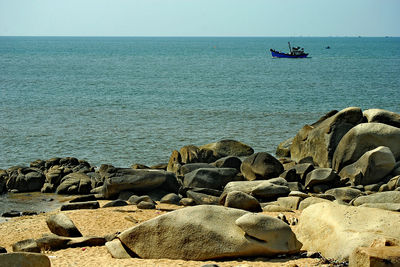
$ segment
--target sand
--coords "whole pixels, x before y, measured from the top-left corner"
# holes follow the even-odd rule
[[[255,258],[235,259],[228,259],[215,261],[192,261],[161,259],[142,259],[138,258],[126,259],[113,259],[104,245],[97,247],[72,248],[56,251],[43,251],[50,259],[53,266],[91,266],[95,267],[106,266],[150,266],[154,267],[171,266],[188,266],[199,267],[205,264],[216,264],[222,267],[235,266],[239,267],[278,266],[318,266],[319,259],[299,258],[294,257],[270,258],[259,257]],[[74,222],[77,227],[84,236],[89,235],[102,236],[113,233],[120,232],[137,224],[155,217],[174,209],[183,208],[173,205],[163,204],[156,206],[162,210],[138,210],[135,205],[120,207],[102,208],[94,210],[82,210],[64,211]],[[45,221],[48,216],[60,211],[54,211],[33,216],[26,216],[14,218],[4,223],[0,223],[0,245],[6,248],[8,252],[12,252],[12,244],[19,241],[30,238],[36,239],[46,233],[50,233]],[[284,212],[288,218],[299,216],[299,212]],[[278,213],[269,212],[270,213],[264,213],[275,217]],[[100,201],[100,205],[102,206],[109,201]]]

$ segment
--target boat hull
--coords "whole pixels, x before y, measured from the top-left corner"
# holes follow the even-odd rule
[[[305,58],[309,55],[306,53],[299,55],[293,55],[285,53],[282,53],[277,51],[271,50],[272,57],[277,58]]]

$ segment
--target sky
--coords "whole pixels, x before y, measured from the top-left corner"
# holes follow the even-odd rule
[[[400,36],[400,0],[269,0],[0,0],[0,36]]]

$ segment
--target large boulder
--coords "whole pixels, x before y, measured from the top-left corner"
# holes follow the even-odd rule
[[[334,152],[341,139],[349,130],[362,121],[363,117],[361,109],[356,107],[350,107],[337,112],[331,112],[326,115],[317,122],[311,125],[305,125],[297,134],[294,138],[290,150],[292,160],[299,161],[304,158],[311,157],[316,164],[321,167],[331,167]]]
[[[387,191],[385,192],[380,192],[369,195],[364,196],[360,196],[355,199],[354,198],[353,205],[358,206],[367,203],[400,203],[400,191]]]
[[[258,212],[262,211],[259,201],[257,199],[250,195],[240,191],[232,191],[227,194],[225,204],[223,204],[227,207],[241,209],[254,212]]]
[[[181,161],[183,164],[194,163],[199,163],[203,162],[204,163],[208,163],[212,162],[216,159],[213,155],[213,151],[205,149],[200,149],[199,147],[192,145],[188,145],[183,147],[182,147],[179,152],[181,156]]]
[[[238,172],[237,169],[231,168],[201,168],[193,171],[185,175],[183,182],[183,186],[187,188],[208,188],[220,190],[228,183],[235,180],[236,176]]]
[[[178,172],[179,175],[183,176],[197,169],[204,168],[214,168],[216,167],[208,163],[190,163],[181,166]]]
[[[83,173],[70,173],[62,178],[60,184],[56,189],[56,193],[61,194],[86,194],[90,193],[91,187],[91,180],[89,176]]]
[[[273,156],[266,152],[260,152],[252,155],[246,158],[242,163],[241,167],[241,171],[245,178],[250,181],[255,180],[263,180],[278,177],[284,170],[283,165]]]
[[[245,144],[238,141],[232,140],[222,140],[220,141],[200,146],[200,149],[209,150],[211,150],[215,158],[217,159],[228,156],[235,156],[239,157],[248,156],[254,153],[254,150],[249,146]]]
[[[351,164],[346,166],[341,170],[339,174],[343,180],[349,179],[351,185],[367,185],[374,184],[379,182],[394,169],[396,162],[392,152],[388,147],[380,146],[372,150],[366,152],[355,162]]]
[[[166,181],[168,176],[174,176],[170,178],[177,180],[174,173],[168,172],[162,170],[142,169],[120,168],[114,168],[104,174],[103,194],[106,199],[117,197],[120,192],[124,191],[147,192],[160,186]]]
[[[283,253],[297,253],[302,245],[297,241],[295,236],[287,225],[278,219],[261,214],[255,215],[242,210],[217,206],[201,205],[177,210],[157,217],[126,230],[118,236],[124,246],[141,258],[162,258],[192,260],[203,260],[230,257],[257,256],[270,256]]]
[[[16,167],[18,168],[13,168],[9,174],[9,178],[7,181],[6,186],[9,191],[15,189],[19,192],[27,192],[40,191],[45,181],[45,176],[41,170],[33,168]]]
[[[280,143],[277,148],[275,153],[277,157],[290,157],[291,155],[290,151],[290,147],[292,144],[294,138],[290,138]]]
[[[8,177],[8,175],[6,171],[4,170],[0,170],[0,194],[4,193],[5,191],[6,193],[6,184]]]
[[[360,196],[360,195],[364,195],[364,193],[358,189],[353,188],[349,187],[342,187],[338,188],[334,188],[326,191],[325,194],[331,195],[335,197],[336,200],[340,200],[348,203],[349,202],[354,199]]]
[[[53,233],[60,236],[71,237],[81,237],[82,235],[73,222],[66,214],[62,213],[60,213],[49,216],[46,220],[47,225],[52,233]]]
[[[368,122],[373,122],[382,123],[393,126],[399,128],[400,128],[400,114],[382,109],[368,109],[363,112],[363,114],[366,118]]]
[[[317,168],[307,174],[305,181],[305,187],[312,187],[316,185],[323,184],[332,184],[339,181],[341,179],[340,178],[336,172],[330,168]]]
[[[377,209],[348,206],[331,203],[319,203],[310,206],[303,211],[299,219],[299,224],[296,230],[296,236],[303,244],[303,249],[314,252],[319,252],[326,258],[333,258],[337,260],[348,260],[349,256],[355,248],[362,246],[369,246],[375,239],[382,238],[389,238],[400,241],[400,214],[393,212]]]
[[[50,258],[45,255],[40,253],[22,252],[15,252],[13,253],[8,253],[0,254],[0,266],[15,267],[50,267],[51,265]]]
[[[355,162],[366,152],[381,146],[385,146],[389,148],[393,154],[396,160],[400,160],[400,129],[392,126],[380,123],[363,123],[356,126],[345,134],[337,147],[333,157],[332,166],[336,171],[340,171],[342,168]]]

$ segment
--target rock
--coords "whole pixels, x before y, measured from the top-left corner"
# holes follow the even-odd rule
[[[162,215],[124,231],[118,237],[126,247],[141,258],[162,258],[192,260],[205,260],[226,257],[259,256],[273,255],[285,253],[297,253],[301,245],[297,242],[292,242],[294,235],[288,237],[286,229],[282,230],[280,225],[270,225],[266,224],[255,225],[247,219],[237,225],[236,220],[248,213],[246,211],[218,206],[201,205],[177,210]],[[265,240],[259,239],[265,237],[270,238],[268,235],[261,235],[263,231],[276,233],[270,239]],[[262,219],[255,218],[253,222],[265,220],[263,215]],[[257,237],[251,236],[244,231],[248,231]]]
[[[251,191],[251,195],[255,196],[257,198],[267,200],[276,199],[279,197],[283,196],[287,196],[290,192],[290,190],[288,186],[275,184],[268,181],[264,181],[264,182],[259,184],[252,189]]]
[[[377,208],[386,210],[399,212],[400,210],[400,203],[365,203],[359,206],[362,207],[366,207],[373,208]]]
[[[19,252],[15,253],[10,253],[0,254],[0,266],[15,267],[50,267],[51,265],[50,259],[45,255],[44,254],[36,253],[22,252]]]
[[[9,217],[7,218],[17,217],[21,216],[21,212],[19,211],[12,210],[7,212],[6,212],[2,214],[2,217]]]
[[[310,197],[301,201],[298,207],[299,210],[303,210],[308,207],[315,204],[323,202],[332,202],[329,200],[317,197]]]
[[[188,190],[186,193],[187,197],[193,199],[196,204],[199,205],[218,205],[219,201],[219,197],[214,196],[192,190]]]
[[[342,168],[355,162],[366,152],[381,146],[385,146],[389,148],[397,161],[400,157],[400,129],[395,127],[380,123],[362,123],[353,128],[341,139],[339,144],[337,147],[333,157],[333,169],[339,172]]]
[[[330,168],[335,150],[341,139],[349,130],[362,121],[363,117],[361,109],[354,107],[350,107],[337,112],[331,112],[312,125],[305,125],[296,135],[290,148],[291,154],[291,158],[296,161],[310,156],[316,164],[321,167],[326,167]]]
[[[277,205],[271,204],[272,205],[267,205],[263,207],[263,211],[266,212],[289,212],[293,210]]]
[[[304,186],[299,182],[288,182],[288,183],[287,187],[288,186],[290,190],[291,191],[303,192],[304,190]]]
[[[131,254],[130,256],[129,254],[123,246],[120,240],[119,239],[115,239],[113,240],[105,243],[105,245],[109,253],[111,254],[113,258],[122,259],[131,258]]]
[[[128,199],[129,204],[130,203],[136,205],[140,203],[142,201],[150,202],[151,203],[155,204],[155,203],[150,196],[147,195],[139,196],[134,195],[132,196]]]
[[[310,197],[311,196],[303,192],[299,191],[291,191],[288,196],[290,197],[292,196],[299,197],[303,199]]]
[[[182,166],[181,167],[178,172],[179,174],[179,175],[183,176],[195,170],[202,168],[216,168],[216,167],[208,163],[190,163]]]
[[[6,186],[8,190],[18,190],[18,192],[27,192],[40,191],[45,181],[45,177],[43,173],[39,169],[31,168],[22,168],[18,167],[12,171],[7,181]]]
[[[302,197],[294,196],[289,196],[287,197],[279,197],[277,200],[277,201],[279,205],[280,206],[290,210],[297,210],[299,206],[300,202],[304,199]]]
[[[232,191],[239,191],[243,192],[247,194],[252,194],[253,190],[258,186],[263,184],[267,182],[271,183],[275,185],[283,186],[287,186],[288,184],[285,179],[284,179],[280,177],[272,179],[271,179],[267,181],[263,180],[247,181],[235,181],[228,183],[225,187],[223,192],[220,197],[220,204],[223,205],[227,194]]]
[[[70,238],[70,240],[67,244],[67,246],[72,248],[77,247],[97,246],[101,246],[105,245],[106,241],[107,240],[103,237],[91,236],[86,236],[82,237]]]
[[[260,152],[252,155],[245,159],[242,163],[241,168],[241,172],[247,180],[251,181],[254,180],[264,180],[277,177],[284,171],[283,165],[274,157],[268,153],[264,152]]]
[[[200,168],[185,175],[183,182],[183,186],[189,188],[208,188],[220,190],[228,183],[234,180],[238,171],[233,168]]]
[[[298,164],[294,166],[290,169],[287,171],[295,170],[296,173],[299,178],[298,182],[299,181],[304,183],[308,174],[309,173],[315,169],[315,168],[312,164],[308,163],[301,163],[303,164]]]
[[[262,211],[260,204],[257,199],[247,194],[240,191],[232,191],[227,194],[224,206],[232,208],[235,208],[249,211],[254,212],[258,212]]]
[[[195,201],[193,199],[189,198],[182,198],[179,203],[180,205],[185,206],[192,206],[196,205]]]
[[[326,184],[319,184],[312,186],[310,190],[312,191],[310,192],[314,192],[320,194],[324,193],[326,191],[331,188],[331,186]]]
[[[179,152],[181,156],[181,161],[183,164],[194,163],[202,162],[207,163],[214,161],[214,159],[211,154],[213,154],[209,151],[205,150],[193,145],[188,145],[183,147],[182,147]]]
[[[263,240],[267,241],[271,250],[280,251],[284,251],[289,249],[287,248],[295,248],[300,249],[302,245],[297,239],[295,235],[287,224],[281,220],[273,217],[262,214],[247,213],[236,220],[235,223],[238,226],[244,231],[246,235],[259,240]]]
[[[368,123],[374,122],[381,123],[393,126],[399,128],[400,128],[400,114],[385,110],[381,109],[368,109],[363,112],[363,114],[367,119]]]
[[[299,219],[299,224],[296,230],[296,234],[299,241],[303,243],[303,249],[309,251],[318,251],[326,258],[332,258],[338,260],[348,260],[349,256],[355,248],[363,246],[369,246],[376,238],[390,238],[400,241],[400,214],[393,212],[377,209],[347,206],[330,203],[319,203],[304,209]]]
[[[31,252],[40,253],[40,248],[34,239],[24,239],[26,240],[19,241],[13,244],[12,247],[13,251],[16,252]]]
[[[297,174],[295,169],[293,168],[288,170],[287,170],[280,174],[279,177],[281,177],[285,179],[286,181],[291,182],[297,182],[301,181],[300,176],[301,175]]]
[[[138,170],[131,169],[115,168],[111,172],[104,175],[105,179],[103,187],[103,193],[106,199],[109,199],[118,195],[122,191],[129,191],[131,190],[137,192],[147,192],[160,186],[166,181],[168,176],[174,176],[171,178],[175,179],[175,175],[173,173],[159,170],[154,170],[148,169],[142,170],[138,169]]]
[[[167,169],[168,163],[160,163],[150,166],[150,169],[164,170],[165,172]]]
[[[118,200],[114,200],[109,202],[105,204],[102,208],[113,207],[125,206],[129,204],[125,201],[120,199],[116,199]]]
[[[317,168],[308,173],[305,180],[305,187],[312,187],[316,185],[323,184],[333,184],[338,181],[340,180],[340,178],[336,172],[330,168]]]
[[[49,216],[46,220],[47,225],[52,233],[53,233],[60,236],[71,237],[81,237],[82,235],[73,222],[66,214],[62,213],[60,213]]]
[[[72,173],[67,175],[62,178],[59,186],[57,187],[56,192],[58,194],[86,194],[90,193],[91,187],[91,180],[89,176],[83,173]]]
[[[79,202],[63,204],[60,209],[61,211],[68,210],[85,209],[96,209],[100,207],[98,201],[89,201],[85,202]]]
[[[365,196],[361,196],[355,199],[354,198],[353,204],[354,206],[358,206],[363,204],[366,203],[400,203],[400,191],[388,191],[386,192],[380,192]]]
[[[292,144],[294,138],[290,138],[280,143],[277,148],[275,153],[277,157],[289,157],[291,156],[290,151],[290,147]]]
[[[343,187],[341,188],[334,188],[326,191],[325,194],[332,195],[336,200],[340,200],[348,203],[349,202],[353,199],[358,197],[359,196],[365,194],[361,191],[350,187]]]
[[[6,248],[0,246],[0,254],[7,253],[7,252]],[[1,262],[1,261],[0,260],[0,262]]]
[[[89,236],[79,237],[66,237],[60,236],[53,234],[45,234],[40,238],[36,240],[39,247],[43,250],[52,250],[52,251],[61,249],[78,247],[93,246],[103,246],[106,241],[104,237]]]
[[[178,173],[178,172],[181,167],[182,163],[182,159],[180,154],[179,151],[175,150],[171,153],[171,154],[167,167],[167,171],[169,172]]]
[[[96,195],[91,194],[90,195],[86,195],[78,196],[70,200],[69,203],[82,202],[91,201],[95,201],[97,200],[95,196]]]
[[[155,209],[156,207],[154,203],[152,202],[145,201],[141,201],[137,204],[137,208],[140,209]]]
[[[211,164],[211,165],[216,167],[219,168],[234,168],[240,171],[240,167],[242,163],[242,162],[238,157],[234,156],[228,156],[219,159]]]
[[[370,266],[400,266],[400,246],[388,246],[386,247],[359,247],[355,249],[352,253],[349,258],[349,266],[359,267]]]
[[[179,205],[179,201],[181,200],[181,196],[180,198],[178,195],[174,193],[170,193],[166,195],[160,200],[160,203],[172,204]]]
[[[67,173],[64,172],[64,167],[57,165],[55,165],[50,168],[47,171],[45,175],[46,177],[46,182],[56,188],[58,187],[63,177],[69,173]]]
[[[132,164],[131,167],[133,169],[149,169],[151,168],[147,166],[142,164],[134,163],[136,164]]]
[[[200,146],[200,149],[211,150],[215,158],[217,159],[229,156],[234,156],[238,157],[249,156],[254,153],[254,150],[249,146],[238,141],[232,140],[222,140],[220,141]]]
[[[387,182],[388,190],[390,190],[391,191],[396,189],[396,188],[400,187],[400,175],[398,175],[390,179],[388,183]]]
[[[339,174],[342,179],[348,179],[352,185],[366,185],[373,184],[379,182],[394,169],[395,163],[395,159],[392,152],[388,147],[381,146],[366,152],[355,162],[351,164],[346,166],[341,170]]]
[[[6,182],[8,178],[8,175],[6,171],[4,170],[0,170],[0,194],[2,194],[6,192],[7,190],[6,186]]]

